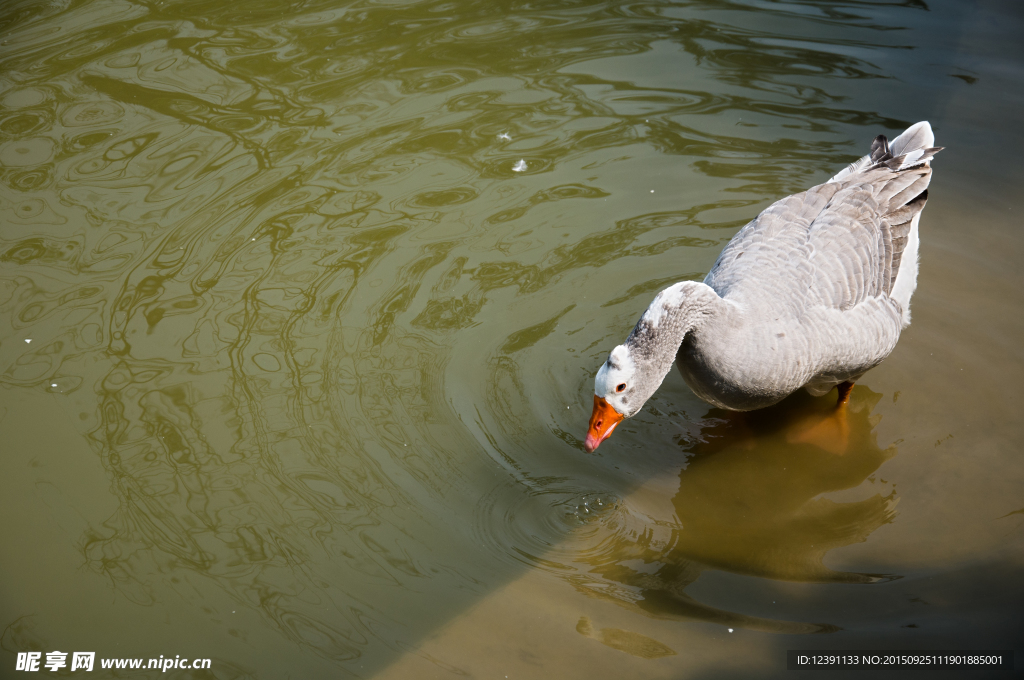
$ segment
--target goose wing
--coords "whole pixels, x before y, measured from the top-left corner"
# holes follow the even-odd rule
[[[755,304],[776,316],[780,312],[799,318],[809,308],[818,306],[844,311],[872,298],[888,297],[895,284],[912,228],[926,202],[931,173],[929,162],[938,149],[925,145],[934,141],[927,123],[918,123],[890,144],[880,135],[872,145],[872,152],[826,183],[778,201],[742,229],[726,246],[705,282],[725,298]]]

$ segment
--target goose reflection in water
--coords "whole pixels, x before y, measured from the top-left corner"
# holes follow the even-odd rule
[[[829,570],[822,562],[830,550],[864,541],[879,527],[894,520],[896,500],[895,491],[883,496],[880,492],[857,502],[836,502],[822,495],[859,486],[896,452],[895,446],[880,450],[873,429],[882,416],[870,414],[881,395],[859,385],[853,394],[849,416],[850,447],[841,455],[799,440],[810,411],[831,409],[832,401],[797,395],[774,408],[746,413],[711,410],[697,443],[686,447],[692,456],[679,474],[679,490],[670,502],[674,516],[639,518],[605,515],[598,534],[587,541],[600,546],[577,558],[591,567],[586,575],[572,578],[577,590],[656,619],[701,620],[739,628],[786,633],[818,633],[839,630],[835,625],[777,620],[727,611],[697,601],[685,591],[708,569],[780,580],[821,583],[868,584],[891,580],[899,576]]]

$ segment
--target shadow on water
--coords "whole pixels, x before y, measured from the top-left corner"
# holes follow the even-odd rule
[[[784,633],[818,633],[839,630],[835,625],[772,620],[723,610],[701,603],[685,592],[708,569],[777,580],[811,583],[871,584],[889,581],[899,576],[831,570],[822,563],[831,550],[867,540],[872,532],[895,518],[896,492],[876,493],[857,501],[841,502],[828,499],[827,494],[860,486],[872,477],[881,464],[896,454],[895,446],[880,450],[873,430],[879,418],[870,414],[881,395],[859,385],[849,405],[849,443],[845,453],[837,454],[813,444],[793,442],[808,422],[834,416],[833,400],[797,394],[774,408],[743,414],[713,409],[701,422],[695,443],[684,445],[687,461],[678,474],[678,490],[668,503],[660,503],[659,491],[642,489],[607,509],[589,501],[584,513],[594,515],[572,540],[544,559],[564,563],[577,562],[586,571],[567,578],[583,594],[610,601],[651,618],[706,621],[733,627]],[[660,512],[637,510],[661,505]],[[584,544],[574,556],[577,541]]]

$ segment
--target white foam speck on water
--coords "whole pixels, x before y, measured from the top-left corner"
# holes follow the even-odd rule
[[[511,168],[515,172],[522,172],[527,170],[527,164],[525,160],[521,159]]]
[[[32,340],[30,339],[25,339],[26,344],[27,343],[31,343]]]
[[[730,628],[728,630],[729,633],[732,633],[734,629]]]
[[[507,141],[511,141],[511,137],[510,136],[507,132],[504,132],[498,135],[498,139]]]

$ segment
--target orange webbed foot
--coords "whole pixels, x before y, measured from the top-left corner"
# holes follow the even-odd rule
[[[787,442],[792,443],[805,443],[814,445],[836,455],[842,455],[846,453],[849,443],[849,426],[847,416],[847,407],[853,386],[852,382],[845,382],[838,385],[839,395],[836,407],[832,413],[822,418],[815,416],[804,420],[793,427],[787,434]]]

